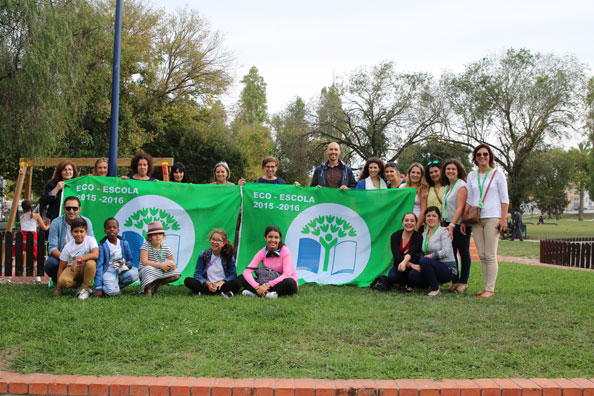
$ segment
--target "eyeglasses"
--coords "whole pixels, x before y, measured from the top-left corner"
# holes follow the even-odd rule
[[[79,207],[75,207],[67,206],[69,207],[64,207],[64,210],[67,211],[78,211],[79,209]]]
[[[222,243],[225,241],[218,239],[211,239],[210,241],[213,243],[218,243],[216,244],[220,243]]]
[[[427,165],[428,166],[435,164],[439,164],[439,161],[435,160],[435,161],[428,162]]]
[[[477,154],[476,152],[476,157],[482,157],[480,156],[487,157],[489,156],[489,153],[487,152],[478,152]]]

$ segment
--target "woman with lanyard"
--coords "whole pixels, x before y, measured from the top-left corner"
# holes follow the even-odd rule
[[[445,184],[445,190],[443,200],[443,212],[445,219],[443,223],[449,233],[452,243],[453,251],[457,266],[459,269],[459,278],[454,279],[452,284],[447,292],[456,292],[460,293],[465,292],[468,286],[468,281],[471,264],[470,247],[470,236],[472,228],[462,223],[462,216],[467,197],[466,174],[466,170],[460,161],[456,159],[450,159],[445,162],[442,169],[446,177]],[[461,262],[459,266],[458,259],[458,253],[460,254]]]
[[[374,157],[367,160],[358,182],[355,188],[357,190],[387,189],[388,187],[385,181],[385,166],[382,160]]]
[[[423,244],[422,251],[424,255],[419,261],[420,273],[425,283],[429,285],[429,292],[426,296],[437,296],[441,294],[440,288],[440,284],[452,281],[457,275],[457,268],[453,252],[451,240],[448,232],[446,228],[440,226],[441,214],[440,210],[435,205],[427,208],[425,215],[426,230],[423,234]]]
[[[480,144],[473,149],[472,160],[479,169],[470,173],[467,180],[468,192],[466,206],[477,206],[481,208],[480,219],[478,224],[473,225],[473,235],[480,258],[484,281],[483,291],[472,294],[480,298],[489,298],[495,295],[494,291],[498,270],[497,251],[500,231],[505,231],[507,227],[507,215],[509,204],[507,182],[503,173],[494,168],[495,157],[490,147],[485,144]]]
[[[435,206],[442,210],[442,205],[445,188],[443,185],[442,178],[443,180],[442,174],[441,165],[439,161],[432,161],[427,164],[425,174],[427,182],[429,186],[429,190],[427,198],[427,206]]]

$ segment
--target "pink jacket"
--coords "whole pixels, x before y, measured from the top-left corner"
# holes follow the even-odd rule
[[[271,288],[285,279],[289,278],[293,278],[298,285],[298,278],[292,262],[292,256],[288,246],[283,246],[280,251],[280,257],[266,257],[266,247],[260,250],[254,257],[248,266],[243,272],[243,276],[248,283],[255,288],[259,285],[252,275],[254,270],[249,268],[256,268],[262,262],[264,267],[269,268],[280,273],[280,276],[269,282]]]

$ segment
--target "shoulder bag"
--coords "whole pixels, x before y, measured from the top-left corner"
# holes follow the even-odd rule
[[[480,221],[481,210],[481,206],[466,206],[463,213],[462,222],[468,225],[478,224]],[[485,199],[489,190],[491,184],[496,174],[497,168],[493,173],[489,183],[486,191],[481,200],[484,205]],[[477,171],[477,183],[480,176]]]

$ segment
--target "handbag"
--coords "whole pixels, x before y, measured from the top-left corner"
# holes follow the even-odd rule
[[[466,206],[463,213],[462,222],[468,225],[478,224],[480,221],[481,210],[481,206],[474,206],[468,205],[470,206]],[[487,195],[488,191],[497,171],[497,168],[493,173],[489,183],[486,191],[481,200],[483,204]],[[479,177],[479,175],[477,172],[477,182]]]
[[[272,269],[265,267],[260,267],[256,268],[248,267],[249,269],[253,269],[255,274],[256,274],[256,278],[255,278],[259,285],[262,285],[267,283],[279,277],[280,273]]]

